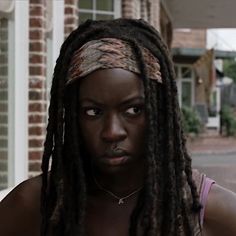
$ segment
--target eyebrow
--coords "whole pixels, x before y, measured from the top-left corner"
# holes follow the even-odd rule
[[[145,99],[144,96],[136,96],[134,97],[128,98],[121,102],[119,105],[122,105],[120,106],[124,105],[134,102],[144,102]],[[104,104],[92,98],[85,97],[78,102],[83,103],[87,102],[92,103],[97,106],[104,106]]]
[[[145,100],[144,96],[136,96],[138,97],[128,98],[128,99],[123,101],[123,102],[120,103],[120,105],[124,105],[134,102],[144,102]]]

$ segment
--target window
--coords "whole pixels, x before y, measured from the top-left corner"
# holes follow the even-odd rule
[[[191,83],[190,81],[182,81],[182,106],[184,106],[191,107],[192,103],[192,99],[191,98],[192,94]]]
[[[82,23],[88,19],[99,20],[107,20],[117,18],[121,16],[121,1],[119,0],[80,0],[79,3],[79,23]]]
[[[9,105],[8,98],[8,72],[9,60],[8,62],[9,56],[9,45],[8,41],[9,35],[9,28],[8,19],[6,18],[0,18],[0,190],[7,188],[8,184],[8,136],[9,132],[8,127],[8,110]]]
[[[211,94],[210,97],[209,112],[209,116],[211,117],[215,117],[217,116],[219,111],[218,106],[219,101],[218,100],[218,93],[217,89],[214,89]]]
[[[177,82],[179,93],[179,102],[181,106],[185,106],[190,107],[193,105],[194,101],[194,74],[192,68],[188,66],[176,65],[175,68],[175,70],[177,78]]]

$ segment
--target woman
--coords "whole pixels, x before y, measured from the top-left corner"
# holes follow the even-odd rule
[[[162,235],[188,235],[224,235],[231,236],[236,235],[236,198],[235,194],[222,188],[199,172],[192,171],[190,158],[186,150],[185,141],[180,119],[180,112],[178,104],[176,83],[172,64],[167,49],[156,30],[142,20],[119,19],[110,21],[87,21],[71,34],[63,44],[55,69],[51,93],[48,128],[42,165],[42,175],[22,183],[5,198],[0,206],[0,231],[2,236],[25,235],[51,235],[73,236],[82,235],[95,236]],[[49,162],[52,166],[49,173]]]

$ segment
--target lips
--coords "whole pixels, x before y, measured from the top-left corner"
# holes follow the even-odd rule
[[[102,161],[103,163],[108,165],[115,166],[123,164],[128,160],[130,156],[129,153],[122,149],[117,148],[115,149],[107,149],[102,157]]]
[[[128,152],[127,152],[124,150],[119,148],[113,149],[114,148],[110,148],[106,150],[104,155],[102,156],[110,158],[115,157],[119,157],[129,155]]]

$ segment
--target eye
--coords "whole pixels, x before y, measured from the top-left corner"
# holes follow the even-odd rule
[[[94,117],[100,115],[101,115],[102,111],[100,109],[96,108],[84,108],[84,113],[88,116]]]
[[[138,115],[142,112],[143,108],[139,106],[134,106],[129,108],[124,112],[128,115],[133,116],[134,116]]]

